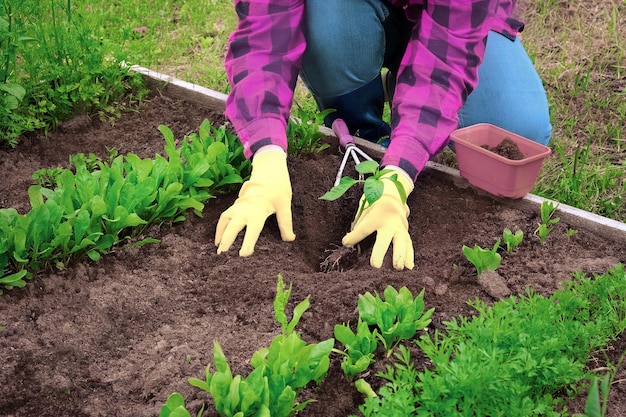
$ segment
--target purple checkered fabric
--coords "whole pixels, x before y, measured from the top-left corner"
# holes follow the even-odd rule
[[[415,179],[430,157],[440,151],[447,143],[449,135],[458,125],[457,113],[468,94],[474,89],[478,81],[478,68],[483,58],[488,31],[493,30],[513,39],[524,25],[513,17],[515,0],[449,0],[445,1],[391,0],[391,4],[404,8],[408,18],[414,22],[413,32],[400,67],[392,108],[392,128],[391,143],[382,160],[382,165],[395,165],[401,167]],[[226,115],[238,132],[248,159],[261,145],[274,144],[287,149],[286,124],[303,53],[306,47],[302,26],[305,0],[259,0],[255,1],[235,1],[235,8],[239,18],[238,26],[231,35],[225,63],[226,72],[232,88],[226,103]]]

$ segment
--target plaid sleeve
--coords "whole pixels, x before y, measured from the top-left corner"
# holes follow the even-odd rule
[[[300,67],[301,58],[305,48],[305,42],[301,27],[305,0],[273,0],[239,1],[235,0],[235,8],[238,18],[238,25],[230,37],[225,63],[226,73],[231,86],[231,91],[227,99],[225,114],[236,130],[244,147],[245,154],[249,159],[257,149],[268,144],[276,144],[287,150],[286,125],[293,98],[293,94]]]
[[[478,79],[478,68],[483,59],[488,31],[500,20],[499,0],[460,0],[454,1],[433,0],[413,6],[405,5],[408,17],[415,22],[412,35],[400,67],[392,108],[392,130],[391,143],[382,161],[381,165],[394,165],[403,169],[415,180],[430,157],[440,151],[447,144],[449,135],[458,125],[457,113],[465,99],[476,86]]]

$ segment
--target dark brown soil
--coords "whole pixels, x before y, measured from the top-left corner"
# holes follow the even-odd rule
[[[416,252],[414,271],[394,271],[388,258],[380,270],[369,267],[370,239],[366,240],[350,266],[326,273],[320,272],[320,264],[334,245],[339,245],[353,217],[358,195],[353,194],[332,203],[317,198],[331,188],[341,157],[327,152],[304,158],[289,158],[293,187],[293,210],[296,239],[294,243],[282,243],[276,222],[270,219],[251,258],[239,258],[236,249],[218,256],[213,241],[218,216],[236,199],[233,193],[208,202],[201,219],[190,213],[185,223],[151,228],[148,234],[162,243],[136,247],[119,247],[96,263],[86,260],[62,270],[41,272],[23,289],[10,290],[0,297],[0,416],[156,416],[170,393],[183,393],[193,413],[210,398],[187,383],[189,377],[203,378],[206,365],[213,362],[213,341],[219,341],[235,373],[248,375],[251,354],[271,341],[281,331],[273,316],[273,301],[278,273],[292,286],[292,304],[310,295],[311,305],[297,328],[308,342],[316,342],[332,337],[334,324],[355,321],[358,294],[383,290],[387,285],[408,287],[415,295],[424,288],[427,306],[436,308],[430,330],[443,329],[442,322],[461,314],[473,314],[466,301],[479,297],[491,303],[495,299],[477,282],[475,271],[462,254],[462,245],[491,247],[506,227],[523,230],[526,237],[514,254],[504,256],[499,272],[512,294],[522,293],[528,285],[540,294],[550,294],[576,270],[599,274],[626,260],[626,248],[582,230],[569,238],[565,232],[570,225],[560,221],[543,246],[533,235],[538,222],[538,213],[530,214],[505,206],[468,186],[466,182],[431,170],[423,172],[410,199],[410,229]],[[66,165],[71,152],[92,152],[105,158],[110,148],[147,157],[163,152],[163,140],[157,128],[161,123],[170,127],[178,139],[195,130],[204,118],[217,119],[214,113],[157,95],[139,112],[129,112],[112,127],[84,117],[63,125],[57,134],[25,139],[17,149],[0,151],[0,206],[29,211],[27,192],[32,171]],[[318,399],[299,415],[337,417],[355,413],[362,398],[343,377],[337,357],[333,355],[329,374],[318,390],[308,389],[302,394]],[[622,368],[611,391],[608,416],[626,416],[626,375]],[[613,359],[625,349],[624,335],[608,349]],[[582,412],[583,397],[571,402],[571,411]],[[416,368],[424,368],[424,360],[416,356]]]
[[[522,160],[525,156],[518,146],[514,141],[507,137],[502,140],[497,146],[491,147],[488,145],[483,145],[482,147],[492,152],[511,160]]]

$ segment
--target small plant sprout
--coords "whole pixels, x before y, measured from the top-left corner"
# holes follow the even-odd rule
[[[340,350],[334,349],[334,352],[341,354],[343,358],[341,366],[347,379],[352,380],[356,375],[365,371],[374,361],[374,353],[377,347],[377,330],[371,331],[368,324],[359,317],[356,329],[356,333],[351,330],[349,325],[339,324],[335,325],[334,330],[335,339],[340,343],[344,345],[344,350]]]
[[[522,230],[518,230],[514,233],[508,228],[504,228],[503,235],[502,239],[506,247],[507,253],[511,253],[513,249],[514,249],[521,244],[524,235]]]
[[[338,184],[319,198],[323,200],[333,201],[341,197],[354,185],[360,183],[364,183],[364,197],[362,200],[356,216],[355,223],[365,209],[381,198],[384,190],[384,184],[381,177],[393,171],[389,169],[379,169],[379,165],[376,161],[368,160],[356,164],[355,168],[359,173],[365,175],[371,175],[364,180],[359,180],[346,176],[342,177]],[[406,204],[407,199],[407,195],[402,184],[398,179],[397,174],[386,178],[392,181],[398,190],[401,201]]]
[[[383,292],[385,298],[384,301],[378,293],[372,294],[368,292],[359,296],[358,305],[359,317],[369,325],[378,327],[376,335],[385,348],[388,358],[391,354],[395,346],[403,340],[413,338],[417,332],[430,324],[434,308],[425,311],[424,289],[414,298],[408,287],[402,287],[399,291],[388,285]]]
[[[535,230],[535,234],[543,245],[546,239],[551,232],[555,224],[556,224],[560,221],[560,217],[552,217],[558,208],[558,204],[555,204],[549,201],[543,201],[540,207],[541,221],[538,225],[537,229]]]
[[[500,245],[501,240],[499,238],[492,249],[486,249],[476,245],[472,248],[465,245],[462,248],[463,253],[468,260],[476,267],[477,275],[481,275],[483,271],[489,270],[494,271],[498,268],[501,262],[501,256],[497,251]]]
[[[579,230],[571,228],[567,228],[566,231],[566,233],[567,237],[571,237],[577,234]]]

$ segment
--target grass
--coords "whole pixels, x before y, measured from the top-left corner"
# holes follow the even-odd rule
[[[520,14],[527,24],[522,38],[548,92],[553,127],[552,156],[545,162],[533,192],[548,198],[621,221],[626,220],[626,158],[626,138],[624,132],[626,120],[626,38],[622,35],[626,24],[626,0],[615,0],[590,4],[581,0],[526,0],[521,3]],[[135,2],[127,0],[75,0],[74,5],[84,25],[100,36],[101,43],[131,64],[137,64],[225,93],[229,90],[223,66],[228,37],[236,24],[236,17],[231,0],[153,0],[149,2]],[[296,101],[303,108],[312,112],[315,105],[301,84],[296,93]],[[2,0],[6,2],[20,2],[16,0]]]
[[[592,212],[626,222],[626,202],[623,197],[626,193],[626,141],[624,130],[626,119],[626,38],[622,35],[626,23],[626,1],[597,2],[592,5],[579,1],[532,0],[527,2],[521,12],[526,22],[526,29],[523,39],[545,84],[548,94],[554,131],[552,143],[554,155],[543,165],[534,193]]]

